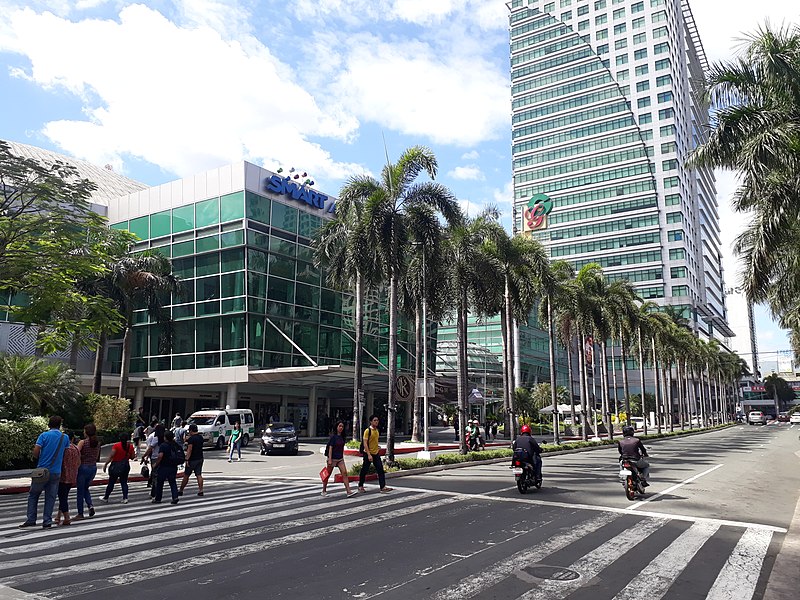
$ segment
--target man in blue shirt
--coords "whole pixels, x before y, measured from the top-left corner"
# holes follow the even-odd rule
[[[19,528],[31,527],[36,526],[38,503],[41,492],[45,492],[44,508],[42,518],[42,528],[49,529],[52,525],[52,512],[55,504],[61,472],[64,452],[69,444],[69,438],[60,431],[62,420],[61,416],[51,416],[49,420],[49,431],[40,434],[33,449],[33,456],[37,461],[37,468],[48,468],[50,476],[48,481],[43,483],[32,483],[30,488],[27,507],[27,519]]]

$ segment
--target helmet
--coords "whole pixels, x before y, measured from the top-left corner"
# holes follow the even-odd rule
[[[531,432],[531,430],[529,426],[527,425],[523,425],[520,430],[521,434],[530,434]]]
[[[635,431],[633,427],[629,425],[627,425],[622,428],[622,435],[626,437],[633,436]]]

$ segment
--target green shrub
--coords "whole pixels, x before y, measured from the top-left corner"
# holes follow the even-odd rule
[[[121,430],[125,431],[131,429],[133,425],[133,415],[131,410],[130,401],[126,398],[119,398],[115,396],[96,394],[90,394],[87,398],[86,402],[90,412],[92,420],[98,430],[115,431]]]
[[[0,470],[7,470],[31,468],[35,466],[32,456],[32,450],[39,435],[48,429],[48,420],[44,417],[32,417],[19,422],[11,421],[0,421]]]
[[[360,447],[360,440],[358,440],[352,439],[345,443],[346,448],[357,449]]]

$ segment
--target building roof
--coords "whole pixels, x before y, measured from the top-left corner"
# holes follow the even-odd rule
[[[79,177],[87,179],[95,183],[98,187],[91,195],[90,201],[96,205],[108,206],[109,200],[114,198],[148,188],[149,186],[116,173],[108,167],[100,167],[86,161],[33,146],[11,141],[6,141],[15,155],[35,160],[46,165],[51,165],[56,162],[61,162],[71,165],[77,170]]]

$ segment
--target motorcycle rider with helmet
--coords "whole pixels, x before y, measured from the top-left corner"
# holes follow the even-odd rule
[[[515,440],[512,446],[516,456],[521,450],[522,460],[532,465],[534,470],[534,475],[536,483],[542,482],[542,462],[541,455],[542,449],[531,435],[531,428],[527,425],[523,425],[520,430],[520,434]]]
[[[618,448],[620,456],[620,460],[627,459],[633,462],[639,471],[643,487],[648,487],[649,471],[649,463],[646,459],[648,456],[646,449],[639,438],[634,435],[635,431],[632,426],[627,425],[622,428],[623,439],[618,440]]]

